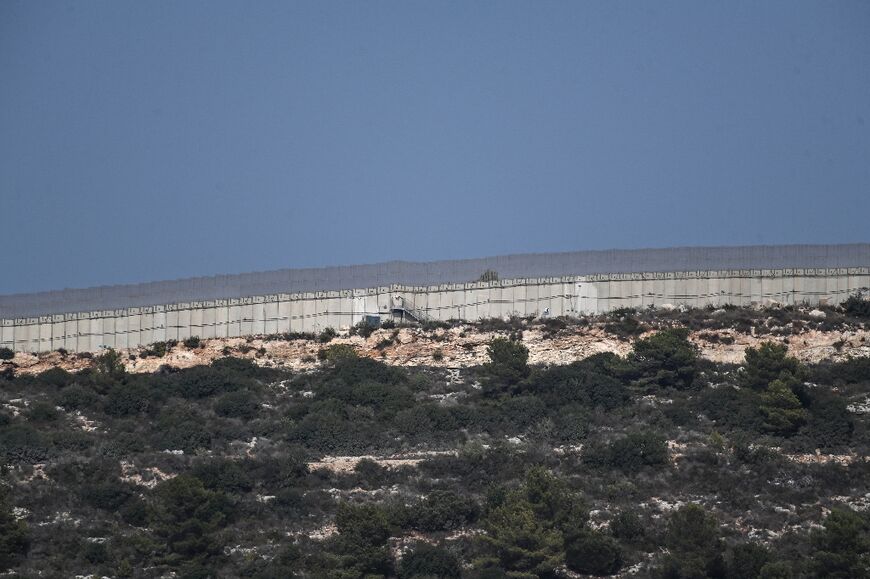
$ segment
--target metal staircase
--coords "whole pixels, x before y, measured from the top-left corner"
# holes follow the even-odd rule
[[[392,298],[392,304],[391,311],[394,317],[399,316],[402,322],[409,321],[413,321],[419,323],[426,321],[427,317],[422,311],[415,306],[413,300],[401,295],[394,295]]]

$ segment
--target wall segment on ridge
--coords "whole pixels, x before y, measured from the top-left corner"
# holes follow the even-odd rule
[[[856,267],[706,270],[605,273],[551,277],[520,277],[491,282],[442,283],[435,285],[386,285],[367,288],[268,294],[54,314],[0,319],[0,346],[32,352],[64,348],[70,351],[95,351],[103,347],[128,348],[171,339],[228,337],[289,332],[316,332],[328,327],[339,329],[353,325],[368,315],[390,316],[396,298],[407,300],[427,319],[439,320],[458,319],[471,320],[512,315],[529,316],[567,316],[604,312],[620,307],[641,308],[665,304],[684,304],[691,307],[740,305],[841,303],[848,296],[870,286],[870,266]]]

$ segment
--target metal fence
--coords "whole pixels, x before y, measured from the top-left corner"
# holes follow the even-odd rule
[[[501,279],[615,273],[757,269],[870,267],[870,244],[843,245],[806,245],[678,248],[590,251],[512,255],[474,259],[424,262],[395,261],[376,264],[336,267],[293,269],[183,279],[179,280],[0,296],[0,318],[7,319],[71,312],[82,312],[271,294],[379,287],[397,284],[424,286],[475,281],[487,270],[496,271]]]

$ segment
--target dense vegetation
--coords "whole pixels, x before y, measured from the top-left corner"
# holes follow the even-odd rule
[[[603,353],[562,367],[531,367],[517,328],[508,327],[489,345],[489,363],[458,374],[428,368],[402,369],[357,356],[348,346],[330,344],[336,333],[321,333],[320,368],[297,376],[227,356],[208,366],[143,375],[125,373],[116,352],[103,353],[95,367],[73,375],[56,368],[39,375],[1,377],[0,450],[4,465],[0,517],[0,566],[25,576],[161,577],[174,572],[180,577],[555,577],[570,572],[600,577],[630,570],[635,577],[870,577],[869,469],[867,419],[847,406],[866,401],[870,378],[868,358],[804,367],[773,342],[748,351],[743,367],[700,360],[684,329],[665,329],[635,343],[628,358]],[[387,466],[366,457],[347,470],[321,468],[323,456],[415,457]],[[628,311],[613,316],[615,330],[630,335],[647,320]]]

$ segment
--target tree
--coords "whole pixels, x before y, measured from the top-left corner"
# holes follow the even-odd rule
[[[699,505],[690,504],[682,507],[673,513],[668,523],[665,538],[665,544],[670,550],[670,555],[665,561],[662,571],[662,576],[672,578],[708,577],[720,577],[725,575],[720,531],[716,520]]]
[[[383,510],[373,505],[354,506],[347,503],[341,503],[336,518],[336,524],[339,534],[333,545],[339,566],[359,576],[370,574],[388,575],[391,571],[390,559],[387,544],[390,534],[387,518]]]
[[[813,577],[840,578],[870,578],[870,524],[867,517],[849,509],[833,509],[824,522],[824,530],[815,533],[810,537],[813,548],[809,569]]]
[[[661,331],[647,338],[640,340],[635,344],[631,359],[634,370],[642,383],[655,385],[661,387],[671,387],[679,389],[689,389],[693,384],[696,372],[697,360],[697,351],[694,345],[688,341],[688,330],[680,328]]]
[[[528,362],[529,353],[527,348],[520,342],[504,338],[495,338],[490,343],[487,350],[490,361],[484,365],[484,370],[490,380],[486,390],[490,394],[497,394],[509,389],[528,377],[530,373]]]
[[[459,560],[455,554],[446,549],[421,543],[412,551],[403,556],[398,573],[400,579],[407,579],[427,577],[434,577],[448,579],[458,579],[461,575],[461,568]]]
[[[533,577],[550,576],[563,560],[562,544],[563,540],[562,534],[537,518],[533,506],[524,498],[514,494],[503,504],[490,513],[485,521],[486,535],[482,536],[482,540],[495,551],[496,560],[501,567],[512,572],[512,576],[521,577]]]
[[[747,348],[745,352],[745,361],[740,378],[740,385],[758,391],[765,390],[775,379],[790,380],[785,374],[799,381],[805,376],[806,372],[798,360],[787,355],[787,346],[766,341],[757,348]]]
[[[4,497],[0,499],[0,571],[6,571],[20,563],[29,551],[31,542],[28,528],[25,523],[16,519]]]
[[[801,425],[805,423],[808,415],[797,396],[793,393],[794,378],[784,372],[783,379],[777,379],[770,383],[766,391],[762,393],[760,410],[764,416],[764,429],[776,434],[787,435],[794,433]]]
[[[732,550],[728,573],[728,576],[737,579],[758,579],[762,569],[770,562],[771,558],[769,550],[762,545],[755,543],[744,543],[736,546]]]
[[[549,577],[564,559],[564,536],[578,533],[589,517],[582,499],[575,493],[571,492],[564,481],[543,468],[533,468],[527,474],[523,485],[512,491],[494,494],[489,514],[484,518],[484,527],[488,533],[480,538],[495,554],[494,560],[483,560],[483,564],[496,563],[513,577]]]
[[[600,576],[612,575],[622,567],[622,555],[618,543],[611,537],[598,531],[584,530],[565,539],[566,557],[566,564],[569,569],[579,573]]]
[[[171,565],[190,564],[202,565],[220,557],[222,553],[222,545],[218,542],[217,533],[227,522],[230,511],[230,504],[226,496],[222,493],[207,490],[199,479],[189,475],[181,475],[160,483],[154,490],[157,499],[152,517],[152,527],[156,535],[165,542],[167,551],[166,562]]]

